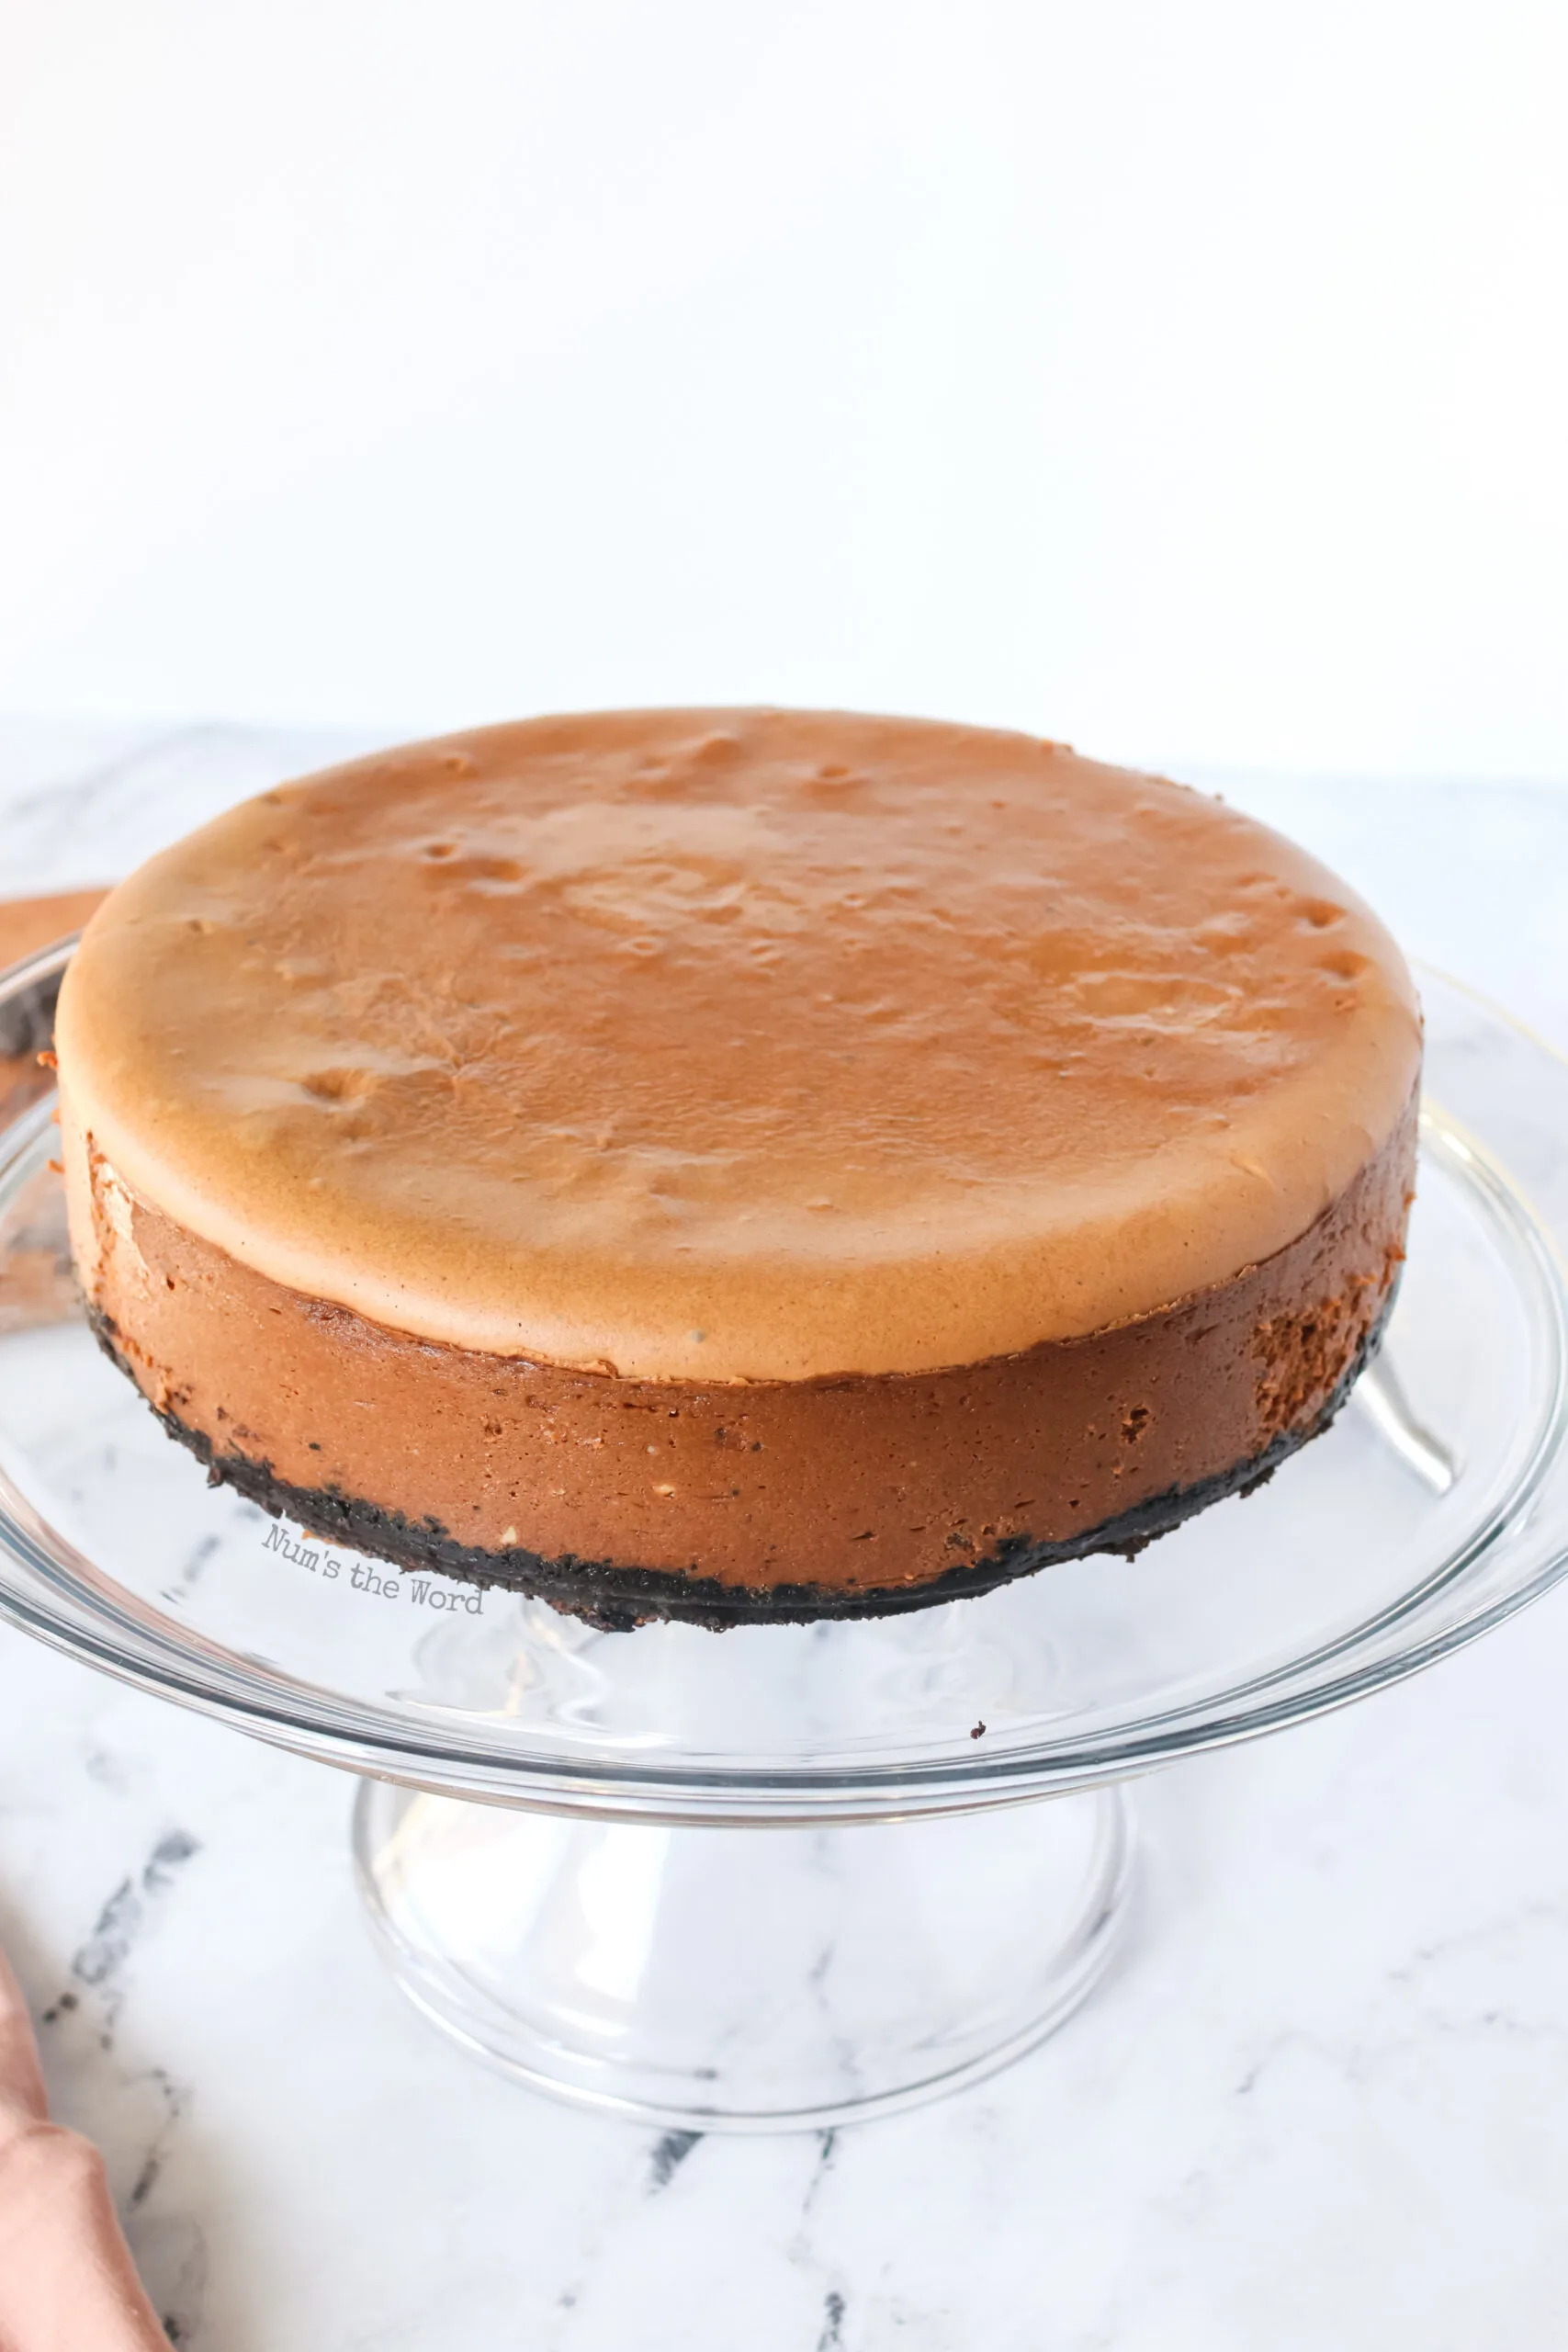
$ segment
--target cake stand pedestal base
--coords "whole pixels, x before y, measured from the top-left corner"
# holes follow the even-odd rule
[[[367,1779],[355,1810],[355,1856],[370,1920],[399,1984],[418,2007],[455,2039],[530,2085],[577,2103],[669,2129],[745,2132],[831,2127],[934,2098],[1005,2065],[1052,2031],[1086,1996],[1108,1962],[1125,1915],[1130,1852],[1126,1798],[1114,1787],[980,1814],[849,1826],[713,1827],[570,1818],[455,1799]]]

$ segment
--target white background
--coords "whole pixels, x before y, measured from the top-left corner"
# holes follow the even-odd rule
[[[1172,763],[1568,777],[1568,9],[1562,0],[0,0],[0,712],[428,729],[551,707],[710,698],[840,702],[1032,725],[1106,754]]]

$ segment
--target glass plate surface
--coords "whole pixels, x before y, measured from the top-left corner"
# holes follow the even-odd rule
[[[1568,1062],[1448,979],[1424,972],[1428,1086],[1408,1264],[1384,1355],[1332,1428],[1252,1497],[1218,1504],[1139,1555],[1058,1566],[990,1595],[888,1620],[708,1631],[672,1624],[604,1634],[519,1598],[408,1575],[312,1539],[217,1488],[96,1349],[58,1271],[62,1213],[49,1102],[38,1102],[0,1136],[0,1613],[99,1668],[310,1757],[442,1792],[569,1812],[694,1821],[864,1819],[1016,1802],[1117,1780],[1178,1756],[1277,1729],[1377,1690],[1455,1649],[1550,1589],[1568,1565],[1564,1301],[1554,1238],[1568,1234]],[[64,961],[58,950],[0,984],[0,1001]]]

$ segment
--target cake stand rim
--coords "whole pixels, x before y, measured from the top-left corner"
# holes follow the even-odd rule
[[[950,1758],[820,1770],[615,1765],[565,1753],[505,1755],[396,1732],[348,1697],[335,1702],[333,1722],[236,1689],[246,1662],[231,1652],[241,1675],[219,1674],[202,1653],[222,1654],[210,1643],[155,1636],[140,1625],[130,1655],[82,1609],[52,1608],[12,1580],[36,1546],[6,1501],[20,1491],[0,1476],[0,1619],[111,1678],[316,1762],[451,1797],[587,1817],[714,1826],[872,1822],[908,1814],[956,1814],[1029,1803],[1137,1778],[1167,1763],[1316,1720],[1438,1664],[1545,1596],[1568,1572],[1568,1531],[1496,1598],[1411,1642],[1260,1705],[1228,1705],[1258,1688],[1256,1679],[1180,1714],[1155,1714],[1098,1737],[1011,1752],[953,1752]],[[1568,1420],[1568,1309],[1558,1233],[1531,1210],[1506,1170],[1495,1171],[1534,1238],[1556,1335],[1556,1387],[1547,1454],[1529,1499],[1556,1480],[1568,1489],[1568,1463],[1562,1442]],[[1429,964],[1415,965],[1424,981],[1455,996],[1568,1078],[1568,1057],[1481,992]],[[76,933],[0,973],[0,1003],[64,971]],[[50,1119],[47,1095],[0,1131],[0,1186]],[[1286,1684],[1317,1654],[1310,1652],[1264,1679]],[[1328,1645],[1337,1655],[1366,1642],[1365,1627]],[[1472,1147],[1487,1159],[1484,1136]]]

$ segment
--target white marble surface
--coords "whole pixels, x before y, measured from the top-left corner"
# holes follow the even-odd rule
[[[402,2004],[367,1944],[347,1867],[348,1784],[104,1680],[0,1630],[0,1928],[36,2005],[57,2109],[104,2143],[137,2256],[176,2341],[209,2352],[1537,2352],[1562,2336],[1562,2243],[1568,2176],[1568,1599],[1559,1597],[1424,1679],[1314,1727],[1171,1771],[1140,1791],[1145,1866],[1134,1937],[1089,2008],[1014,2070],[939,2107],[823,2137],[663,2139],[533,2098],[447,2048]],[[1380,902],[1408,943],[1568,1040],[1568,796],[1468,786],[1236,786],[1232,788],[1325,850]],[[0,888],[85,883],[320,748],[206,729],[163,740],[0,727]]]

